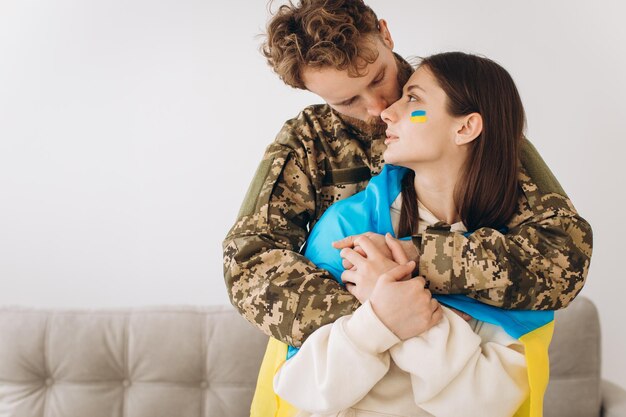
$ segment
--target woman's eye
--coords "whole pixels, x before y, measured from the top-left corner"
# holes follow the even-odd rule
[[[413,96],[409,95],[411,96],[408,96],[408,102],[413,102],[417,101],[417,97]]]

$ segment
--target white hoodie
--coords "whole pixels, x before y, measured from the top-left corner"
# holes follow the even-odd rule
[[[443,305],[443,319],[435,326],[417,337],[402,341],[381,322],[368,301],[351,314],[320,328],[309,337],[295,356],[285,362],[274,379],[274,390],[282,398],[303,411],[299,416],[377,416],[498,417],[512,416],[529,394],[528,379],[523,344],[509,335],[500,327],[473,319],[468,322]],[[420,226],[437,223],[437,219],[424,206],[419,205]],[[392,207],[392,218],[397,225],[398,199]],[[457,222],[451,230],[463,230],[463,225]]]

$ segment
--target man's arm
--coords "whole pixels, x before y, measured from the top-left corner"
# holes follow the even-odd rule
[[[316,194],[304,167],[306,157],[301,152],[280,144],[275,143],[269,146],[246,196],[237,221],[224,240],[223,245],[225,279],[231,302],[245,318],[265,333],[293,346],[298,346],[316,329],[354,311],[360,304],[358,300],[336,282],[327,271],[319,269],[298,252],[306,240],[309,222],[314,219]]]
[[[520,204],[520,209],[510,224],[510,228],[506,234],[490,228],[480,228],[468,237],[442,229],[427,229],[418,242],[420,246],[419,274],[425,276],[433,293],[462,293],[486,303],[510,309],[558,309],[566,307],[582,289],[587,275],[592,251],[592,233],[590,225],[579,215],[552,174],[530,142],[524,139],[522,149],[522,164],[528,175],[521,180],[525,197]]]

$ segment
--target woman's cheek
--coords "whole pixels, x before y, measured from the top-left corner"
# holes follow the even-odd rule
[[[418,124],[423,124],[427,122],[428,118],[426,110],[415,110],[410,113],[410,117],[409,120],[411,123]]]

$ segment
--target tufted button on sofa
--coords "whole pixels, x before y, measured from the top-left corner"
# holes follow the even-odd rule
[[[133,309],[129,310],[53,311],[0,307],[0,417],[247,417],[260,362],[268,339],[245,321],[230,307]],[[600,373],[600,324],[596,308],[587,298],[579,297],[567,309],[557,312],[554,338],[550,348],[551,364],[551,380],[545,399],[545,417],[626,417],[626,391],[614,384],[602,380]]]

